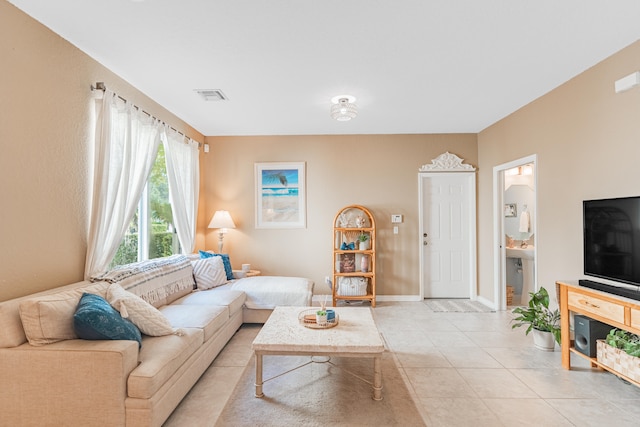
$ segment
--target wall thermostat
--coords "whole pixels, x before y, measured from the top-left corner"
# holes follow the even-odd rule
[[[394,223],[402,223],[403,220],[402,215],[398,214],[392,214],[391,217],[391,222]]]

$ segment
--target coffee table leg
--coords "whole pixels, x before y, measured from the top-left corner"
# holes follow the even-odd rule
[[[382,374],[381,357],[374,357],[374,370],[373,393],[373,400],[379,401],[383,399],[381,394],[382,390]]]
[[[262,354],[256,353],[255,356],[256,365],[255,396],[256,397],[260,398],[264,396],[262,389],[263,385],[263,358]]]

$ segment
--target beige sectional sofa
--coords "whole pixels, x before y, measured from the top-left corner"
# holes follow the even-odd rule
[[[242,279],[207,290],[196,290],[191,261],[185,257],[175,256],[162,259],[160,268],[152,262],[146,262],[143,269],[134,268],[125,274],[108,274],[91,282],[85,281],[0,303],[0,412],[3,425],[22,426],[160,426],[167,418],[219,353],[243,322],[243,311],[250,311],[246,304],[247,292],[232,288],[240,283],[251,292],[251,278]],[[114,282],[156,307],[170,323],[174,333],[160,336],[143,335],[141,348],[137,341],[115,340],[83,340],[74,336],[73,313],[84,291],[107,298],[107,291]],[[304,299],[305,305],[310,305],[314,282],[301,278],[283,278]],[[248,317],[263,318],[269,306],[258,306],[261,315]],[[257,277],[256,287],[264,292],[263,285]]]

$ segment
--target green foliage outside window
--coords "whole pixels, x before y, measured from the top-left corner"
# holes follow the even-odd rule
[[[163,232],[152,233],[150,241],[149,256],[150,259],[171,255],[180,251],[173,248],[178,244],[177,234],[166,230]],[[132,263],[137,261],[138,251],[138,232],[130,234],[127,234],[119,247],[117,252],[111,264],[112,268],[114,266]]]
[[[150,235],[148,253],[149,259],[157,258],[179,253],[180,250],[177,235],[174,230],[172,210],[169,200],[169,192],[166,168],[164,147],[161,143],[157,157],[151,171],[147,185],[148,190],[149,220]],[[138,261],[139,223],[138,210],[136,212],[111,264],[111,267],[132,263]]]
[[[131,234],[127,233],[124,238],[119,247],[115,256],[110,265],[110,267],[132,263],[137,261],[137,257],[138,251],[137,252],[138,240],[138,232]]]
[[[166,166],[165,153],[162,143],[159,148],[156,160],[150,174],[148,183],[151,218],[153,226],[164,224],[166,232],[169,226],[173,224],[173,219],[171,207],[169,200],[169,191]]]
[[[160,232],[156,232],[152,231],[151,240],[150,238],[149,257],[151,259],[171,255],[178,252],[176,246],[177,240],[177,234],[166,230],[166,225],[164,225],[164,230]]]

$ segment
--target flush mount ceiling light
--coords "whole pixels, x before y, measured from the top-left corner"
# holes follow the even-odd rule
[[[330,112],[331,117],[339,121],[348,121],[356,117],[358,112],[357,109],[357,105],[353,103],[355,102],[355,97],[348,95],[339,95],[331,99],[332,104]]]

